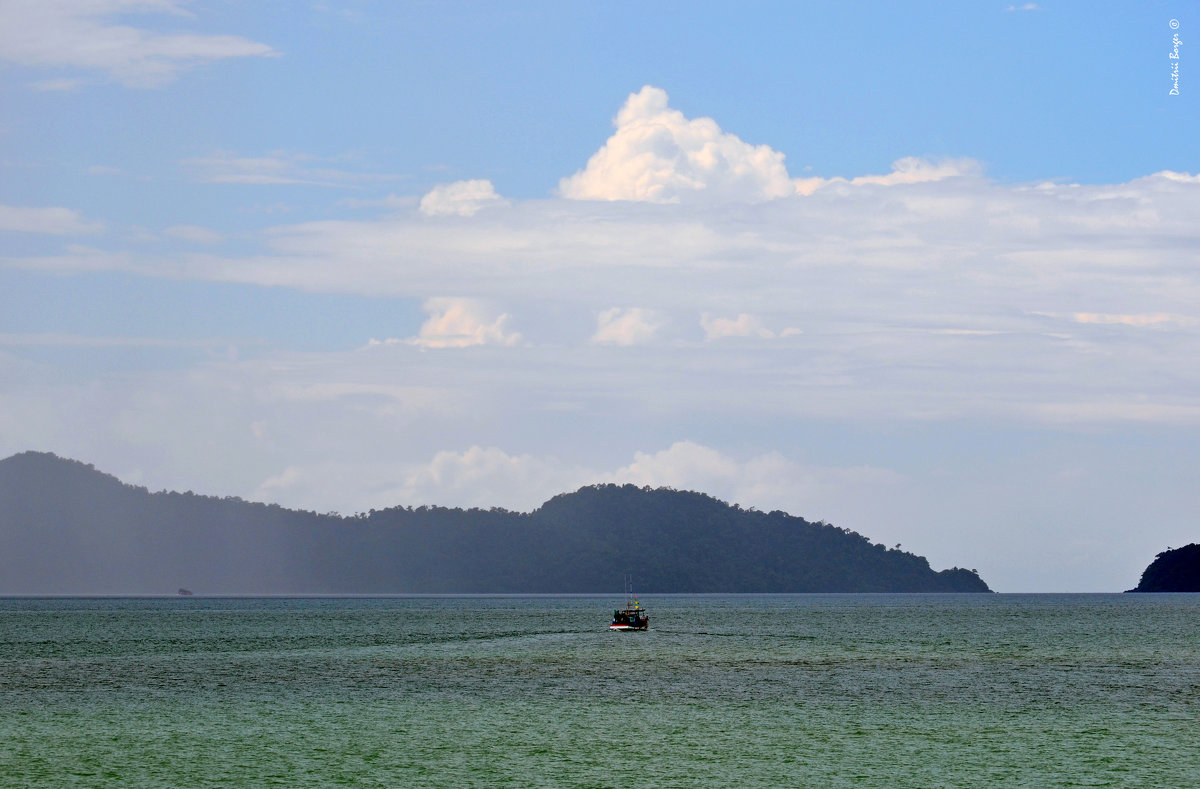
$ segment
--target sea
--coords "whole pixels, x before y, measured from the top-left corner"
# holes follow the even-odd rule
[[[305,598],[0,598],[0,787],[1194,787],[1200,785],[1200,595],[644,595],[652,620],[646,633],[610,632],[607,625],[620,596],[504,596]]]

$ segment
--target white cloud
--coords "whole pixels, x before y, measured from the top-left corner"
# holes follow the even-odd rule
[[[679,441],[658,452],[635,452],[631,463],[614,470],[588,468],[552,455],[512,454],[496,447],[471,446],[464,450],[440,450],[426,461],[381,463],[329,463],[293,464],[269,476],[251,492],[251,498],[321,511],[331,508],[344,513],[401,505],[496,506],[528,512],[556,495],[590,484],[609,483],[701,491],[728,502],[764,510],[780,509],[815,520],[854,496],[886,494],[904,483],[903,476],[887,469],[864,467],[823,467],[800,464],[774,451],[740,460],[692,441]]]
[[[129,87],[155,87],[170,81],[182,70],[207,62],[230,58],[271,56],[279,54],[271,47],[239,36],[180,33],[160,33],[115,22],[112,17],[136,13],[190,17],[180,3],[163,0],[8,0],[0,5],[0,59],[31,67],[76,68],[100,71]],[[43,90],[61,90],[73,88],[78,81],[71,79],[55,79],[38,83]]]
[[[632,463],[610,474],[611,481],[632,483],[640,486],[665,487],[710,491],[728,488],[728,483],[739,475],[738,464],[714,449],[687,441],[673,443],[668,449],[652,454],[637,452]]]
[[[262,482],[249,496],[253,500],[276,503],[282,498],[296,501],[295,492],[298,488],[310,486],[309,478],[313,475],[312,471],[308,472],[297,466],[289,466],[281,472],[270,477]],[[318,472],[325,478],[331,477],[331,471],[345,473],[341,469],[325,467]],[[307,505],[296,503],[293,507],[304,507]],[[259,432],[263,429],[260,424]],[[252,424],[252,434],[254,429]]]
[[[905,157],[894,162],[890,173],[879,176],[861,176],[850,179],[850,184],[868,184],[889,185],[923,183],[957,177],[981,175],[981,164],[970,158],[946,159],[933,162],[917,157]]]
[[[472,216],[485,207],[504,204],[506,202],[496,192],[492,183],[487,180],[480,179],[455,182],[436,186],[422,197],[419,207],[420,213],[427,216],[454,215],[467,217]]]
[[[537,457],[529,454],[511,455],[495,447],[472,446],[462,451],[447,450],[436,452],[428,462],[380,463],[317,463],[306,465],[292,465],[266,479],[250,494],[253,499],[271,502],[286,501],[293,506],[325,511],[332,505],[335,510],[346,513],[404,505],[410,506],[433,505],[469,507],[500,507],[527,512],[555,494],[577,488],[594,481],[590,471],[563,463],[552,457]]]
[[[499,449],[473,446],[464,451],[442,451],[437,453],[428,464],[409,466],[402,478],[395,495],[408,502],[437,503],[443,501],[459,501],[464,506],[502,506],[513,509],[530,509],[556,493],[586,484],[587,472],[560,462],[552,457],[539,458],[528,454],[510,455]]]
[[[717,318],[705,313],[701,317],[701,324],[705,332],[706,339],[713,340],[730,337],[756,337],[762,339],[769,339],[775,337],[775,333],[768,329],[760,318],[743,312],[734,318]]]
[[[950,178],[981,175],[982,167],[977,161],[968,158],[946,159],[931,161],[917,157],[905,157],[893,162],[892,171],[884,175],[866,175],[848,179],[843,177],[823,178],[818,177],[802,178],[795,181],[797,193],[804,195],[811,195],[818,189],[835,184],[847,184],[853,186],[878,185],[891,186],[939,181]]]
[[[687,119],[681,112],[669,108],[666,92],[648,85],[637,94],[631,94],[614,120],[615,133],[589,161],[585,169],[560,182],[560,191],[566,198],[584,200],[626,200],[665,203],[694,200],[758,202],[796,193],[784,165],[784,155],[765,145],[752,145],[721,129],[711,118]]]
[[[1185,183],[1200,184],[1200,174],[1194,174],[1165,170],[1154,174],[1154,177],[1160,177],[1172,181]]]
[[[1135,327],[1144,327],[1163,326],[1168,324],[1193,325],[1197,323],[1197,319],[1184,316],[1167,313],[1137,314],[1109,314],[1080,312],[1073,315],[1075,322],[1087,324],[1114,324]]]
[[[101,222],[84,221],[76,211],[61,207],[29,207],[0,205],[0,231],[10,231],[57,235],[72,235],[97,233],[105,229]]]
[[[651,341],[661,327],[661,322],[653,311],[641,308],[612,308],[599,313],[597,320],[597,328],[590,341],[595,344],[629,346]]]
[[[197,180],[204,183],[259,185],[301,185],[345,188],[365,183],[398,180],[404,176],[361,172],[330,165],[352,162],[353,156],[319,157],[307,154],[283,151],[274,151],[262,156],[242,156],[229,151],[216,151],[208,155],[182,160],[181,165]]]
[[[752,145],[721,129],[712,118],[687,119],[682,113],[669,107],[665,91],[647,85],[639,93],[631,94],[613,122],[617,130],[589,160],[586,168],[560,182],[559,192],[566,198],[580,200],[619,200],[664,203],[760,202],[797,195],[810,195],[818,189],[836,183],[856,185],[890,185],[919,183],[966,175],[978,175],[982,168],[971,159],[950,159],[932,162],[912,156],[898,159],[889,174],[850,178],[790,178],[784,163],[784,154],[764,145]]]
[[[424,348],[461,348],[480,345],[514,345],[520,342],[521,334],[509,330],[511,319],[507,313],[497,315],[483,303],[474,300],[461,298],[431,298],[424,303],[424,310],[431,315],[422,325],[418,336],[407,341]]]
[[[861,466],[845,468],[812,466],[799,463],[777,452],[761,454],[740,461],[713,448],[690,441],[677,441],[666,449],[653,453],[637,452],[632,463],[604,476],[604,481],[654,487],[671,487],[684,490],[701,490],[729,502],[765,510],[779,509],[814,519],[829,511],[831,505],[853,495],[878,495],[894,489],[905,481],[903,476],[891,470]]]

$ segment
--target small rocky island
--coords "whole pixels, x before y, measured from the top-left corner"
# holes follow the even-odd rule
[[[1158,554],[1154,560],[1143,573],[1137,587],[1129,592],[1200,592],[1200,544],[1193,543],[1180,548],[1170,549]]]

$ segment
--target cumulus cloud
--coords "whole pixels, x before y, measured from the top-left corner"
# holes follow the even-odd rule
[[[754,337],[762,339],[769,339],[775,337],[775,333],[765,327],[762,320],[756,316],[745,313],[741,313],[734,318],[725,318],[713,317],[705,312],[701,317],[701,324],[708,340],[712,340],[730,337]]]
[[[695,199],[758,202],[796,193],[784,164],[784,155],[765,145],[752,145],[721,129],[712,118],[687,119],[682,113],[669,107],[666,91],[647,85],[637,93],[630,95],[614,120],[616,130],[601,149],[589,159],[586,168],[560,182],[560,193],[567,198],[583,200],[626,200],[671,203]]]
[[[418,336],[407,341],[424,348],[460,348],[481,345],[514,345],[520,342],[521,334],[509,330],[511,319],[507,313],[497,315],[487,305],[475,300],[460,298],[433,298],[425,301],[424,308],[430,316],[422,325]]]
[[[979,163],[969,159],[950,159],[934,162],[910,156],[897,160],[889,174],[842,178],[790,178],[784,163],[784,154],[764,145],[753,145],[724,130],[711,118],[687,119],[680,111],[669,108],[666,91],[647,85],[639,93],[631,94],[614,120],[615,132],[590,159],[585,168],[560,182],[559,191],[566,198],[580,200],[618,200],[663,203],[761,202],[799,194],[808,195],[829,184],[874,185],[912,184],[980,173]]]
[[[832,503],[854,492],[872,491],[878,493],[894,488],[903,483],[903,476],[889,469],[869,467],[823,467],[803,464],[774,451],[740,460],[718,450],[692,441],[679,441],[658,452],[636,452],[633,462],[603,477],[607,481],[645,486],[705,491],[727,501],[766,510],[779,509],[812,517],[827,512]]]
[[[493,185],[488,179],[462,181],[436,186],[423,196],[419,205],[420,213],[427,216],[454,215],[468,217],[489,206],[502,204],[506,202],[496,192]]]
[[[508,453],[496,447],[472,446],[466,449],[437,451],[428,461],[392,463],[320,463],[292,465],[264,480],[251,494],[251,498],[270,502],[285,501],[294,506],[324,511],[330,508],[346,513],[404,505],[412,506],[429,505],[472,507],[501,507],[522,511],[529,511],[554,495],[594,482],[592,472],[548,456]]]
[[[61,207],[31,207],[0,205],[0,231],[11,231],[55,235],[73,235],[97,233],[104,229],[103,223],[83,220],[77,211]]]
[[[870,175],[851,178],[849,184],[870,184],[889,185],[922,183],[964,176],[976,176],[982,174],[982,167],[977,161],[969,158],[946,159],[931,161],[917,157],[905,157],[894,162],[892,171],[885,175]]]
[[[632,463],[612,473],[610,479],[644,486],[659,487],[691,488],[699,490],[714,490],[718,488],[726,488],[729,481],[737,477],[739,470],[737,463],[716,450],[688,441],[673,443],[668,449],[653,453],[636,452]]]
[[[846,498],[868,491],[881,494],[903,485],[905,477],[888,469],[868,467],[825,467],[802,464],[775,451],[739,459],[697,442],[679,441],[660,451],[636,451],[631,462],[614,470],[577,465],[550,454],[510,453],[500,448],[473,445],[463,450],[440,450],[424,461],[338,464],[323,462],[290,465],[266,478],[252,491],[251,498],[316,510],[350,512],[401,505],[496,506],[528,512],[554,496],[589,484],[608,483],[702,491],[733,504],[765,510],[780,509],[814,519],[828,513]]]
[[[426,464],[414,464],[405,469],[396,491],[403,501],[436,503],[450,500],[478,506],[503,506],[513,509],[529,509],[558,492],[586,484],[587,471],[560,462],[552,457],[536,457],[529,454],[511,455],[498,448],[473,446],[463,451],[440,451]]]
[[[134,13],[171,15],[178,19],[191,17],[180,3],[169,0],[10,0],[0,5],[0,59],[26,66],[58,68],[77,68],[99,71],[129,87],[155,87],[171,81],[181,70],[207,62],[230,58],[274,56],[278,54],[271,46],[238,36],[183,33],[161,33],[115,22],[112,17]],[[59,90],[73,88],[75,80],[57,79],[40,82],[42,89]]]
[[[639,344],[650,341],[661,327],[661,322],[653,311],[641,308],[612,308],[599,313],[597,320],[597,328],[591,339],[593,344],[627,346]]]

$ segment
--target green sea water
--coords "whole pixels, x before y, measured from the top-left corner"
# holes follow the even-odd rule
[[[9,787],[464,787],[475,786],[682,787],[783,786],[826,787],[1192,787],[1200,785],[1200,595],[774,595],[770,596],[643,596],[653,620],[647,633],[610,633],[606,626],[617,596],[303,599],[0,599],[0,786]]]

